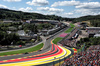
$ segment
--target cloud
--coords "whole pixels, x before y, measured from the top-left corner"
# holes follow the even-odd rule
[[[0,4],[0,8],[9,8],[7,6]]]
[[[56,13],[59,13],[65,11],[62,9],[54,8],[44,7],[40,7],[36,9],[38,10],[51,12],[54,13],[52,12]]]
[[[75,6],[75,8],[79,8],[90,9],[100,9],[100,2],[85,2],[81,3],[80,1],[71,0],[73,1],[61,1],[55,2],[55,3],[51,5],[51,7],[64,6]],[[89,0],[89,1],[90,1],[91,0]]]
[[[31,1],[33,2],[29,1],[25,3],[29,5],[40,6],[44,6],[49,4],[50,3],[46,0],[33,0]]]
[[[81,13],[83,15],[96,15],[100,14],[100,9],[78,9],[73,12],[80,14],[78,13]]]
[[[92,0],[88,0],[88,2],[82,2],[73,0],[71,1],[61,1],[55,2],[55,3],[51,5],[51,7],[64,6],[75,6],[75,10],[76,9],[74,12],[70,13],[63,13],[65,14],[61,16],[67,16],[65,15],[70,16],[74,14],[76,14],[81,16],[90,15],[96,15],[100,14],[100,2],[89,2]]]
[[[22,0],[4,0],[2,1],[14,2],[20,2]]]
[[[65,11],[63,9],[51,8],[48,10],[51,12],[57,12],[57,13]]]
[[[60,16],[65,17],[71,18],[75,17],[73,12],[63,12],[65,13],[60,14]]]
[[[27,8],[19,8],[20,11],[28,12],[34,10],[30,7],[25,7]]]
[[[65,13],[66,15],[71,16],[74,14],[71,12],[68,13]]]
[[[71,1],[61,1],[55,2],[55,3],[51,5],[51,7],[64,6],[75,6],[80,4],[80,1],[77,1],[73,0]]]
[[[96,15],[100,14],[100,2],[84,2],[86,3],[81,3],[81,4],[76,6],[75,8],[77,8],[75,11],[75,13],[81,13],[83,15]]]
[[[80,8],[89,9],[100,9],[100,3],[98,2],[90,2],[86,3],[81,3],[80,5],[76,6],[76,8]]]
[[[49,7],[41,7],[37,8],[37,10],[45,11],[49,11]]]

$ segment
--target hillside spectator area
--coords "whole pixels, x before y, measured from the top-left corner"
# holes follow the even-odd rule
[[[64,63],[62,66],[100,66],[100,45],[95,45],[97,46],[90,46],[87,51],[81,52],[75,55],[71,58],[68,58]]]

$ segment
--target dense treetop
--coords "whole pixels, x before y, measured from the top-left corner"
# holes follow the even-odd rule
[[[16,20],[15,21],[17,20],[28,19],[43,19],[56,20],[61,21],[59,20],[63,21],[61,20],[69,21],[73,21],[75,24],[75,22],[88,21],[86,20],[90,21],[91,25],[95,26],[96,27],[100,27],[100,21],[99,23],[100,19],[100,15],[92,15],[84,16],[77,18],[65,18],[60,16],[52,15],[45,15],[37,13],[31,13],[19,11],[12,10],[0,8],[0,18],[1,20],[4,19]]]
[[[78,17],[80,18],[76,18],[72,21],[75,23],[76,22],[89,21],[90,21],[90,24],[95,27],[100,27],[100,15],[93,15],[95,16],[91,15],[87,15],[89,16]]]
[[[28,19],[43,19],[56,20],[60,20],[58,21],[63,20],[67,20],[65,21],[69,20],[73,20],[70,18],[62,18],[61,16],[51,15],[44,15],[37,13],[31,13],[19,11],[10,10],[8,9],[4,9],[0,8],[0,19],[8,19],[15,20]]]

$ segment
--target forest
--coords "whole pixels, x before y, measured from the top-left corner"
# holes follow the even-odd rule
[[[95,38],[97,37],[90,37],[92,38],[85,37],[87,38],[81,38],[80,41],[77,42],[77,47],[81,47],[81,45],[85,44],[86,48],[90,47],[92,45],[99,45],[100,43],[100,37]]]
[[[80,18],[75,18],[73,21],[73,23],[85,21],[90,21],[90,24],[95,27],[100,27],[100,15],[93,15],[95,16],[91,15],[87,15],[89,16],[78,17]]]
[[[70,18],[64,17],[53,15],[45,15],[37,13],[31,13],[19,11],[12,10],[0,8],[0,20],[6,19],[16,21],[24,19],[44,19],[53,20],[64,21],[62,20],[68,21],[72,21],[73,23],[85,21],[90,21],[91,25],[96,27],[100,27],[100,21],[99,23],[100,19],[100,15],[90,15],[84,16],[77,18]]]
[[[16,20],[29,19],[45,19],[52,20],[56,20],[61,21],[59,20],[64,20],[68,21],[68,20],[72,21],[74,19],[72,18],[63,18],[65,17],[62,18],[61,16],[51,15],[45,15],[37,13],[31,13],[19,11],[17,11],[6,9],[0,8],[0,17],[1,21],[3,19],[8,19],[16,21]]]

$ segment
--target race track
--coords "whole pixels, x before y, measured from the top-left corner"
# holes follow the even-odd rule
[[[1,61],[0,59],[0,66],[38,66],[36,65],[41,66],[39,65],[45,66],[44,64],[48,64],[53,63],[57,61],[60,62],[58,61],[68,57],[69,56],[73,53],[70,49],[67,49],[58,45],[56,45],[52,43],[52,39],[58,36],[61,32],[59,33],[46,41],[46,46],[45,46],[43,50],[42,48],[42,51],[37,52],[34,54],[35,53],[31,53],[24,55],[17,55],[10,57],[12,56],[4,57],[0,57]],[[49,65],[46,65],[47,66]]]
[[[71,54],[71,51],[67,49],[57,45],[53,44],[52,45],[52,49],[49,51],[45,53],[36,55],[30,56],[19,58],[7,60],[0,61],[0,66],[25,66],[38,65],[44,64],[52,62],[59,60],[59,58],[62,59],[66,57]]]

